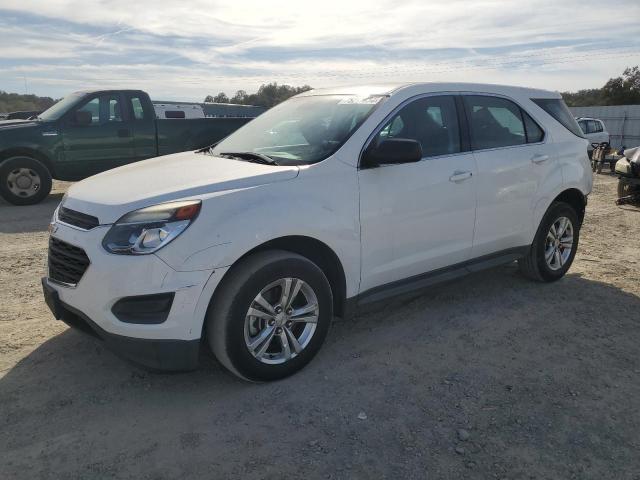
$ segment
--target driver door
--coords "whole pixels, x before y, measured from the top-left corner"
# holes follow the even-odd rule
[[[68,114],[63,127],[64,159],[66,170],[73,172],[73,176],[79,179],[110,169],[132,160],[134,156],[133,139],[131,132],[131,127],[120,93],[107,93],[92,97]]]
[[[362,259],[361,274],[361,291],[403,280],[469,260],[471,252],[476,211],[475,162],[473,154],[463,145],[458,110],[454,95],[422,97],[411,102],[392,115],[374,137],[373,142],[380,142],[392,137],[418,140],[422,144],[423,160],[413,163],[397,164],[359,170]]]

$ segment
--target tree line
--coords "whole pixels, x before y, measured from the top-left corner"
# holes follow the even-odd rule
[[[58,101],[48,97],[41,97],[31,94],[27,95],[14,93],[10,93],[0,90],[0,112],[7,113],[17,111],[42,111],[47,109]]]
[[[602,88],[588,89],[580,90],[576,92],[563,92],[562,95],[568,106],[595,106],[618,105],[640,104],[640,68],[636,66],[626,68],[621,76],[609,79]]]
[[[228,97],[223,91],[214,96],[208,95],[203,102],[224,103],[228,103],[244,105],[255,105],[270,108],[293,96],[312,89],[307,85],[296,87],[284,84],[278,84],[274,82],[261,85],[256,93],[249,94],[244,90],[238,90],[233,97]]]

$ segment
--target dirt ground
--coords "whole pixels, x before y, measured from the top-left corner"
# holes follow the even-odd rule
[[[258,385],[241,382],[222,370],[215,361],[205,357],[200,370],[185,374],[151,374],[114,356],[98,342],[55,321],[42,300],[39,282],[45,270],[48,221],[66,186],[61,183],[43,205],[18,208],[0,202],[0,479],[92,479],[115,478],[149,479],[208,478],[279,479],[283,478],[576,479],[640,479],[640,209],[614,206],[616,179],[601,174],[596,181],[582,232],[578,254],[569,275],[555,284],[534,284],[521,278],[513,265],[482,272],[349,321],[336,323],[318,357],[300,374],[280,382]]]

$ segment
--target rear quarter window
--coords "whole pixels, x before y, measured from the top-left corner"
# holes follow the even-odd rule
[[[584,138],[582,131],[563,100],[561,99],[534,99],[530,99],[536,104],[573,134],[581,138]]]

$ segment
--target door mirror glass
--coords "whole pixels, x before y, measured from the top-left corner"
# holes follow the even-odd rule
[[[370,147],[365,153],[362,160],[362,167],[366,168],[370,168],[385,164],[397,164],[417,162],[423,158],[421,144],[417,141],[412,139],[398,138],[382,140],[377,146]]]

